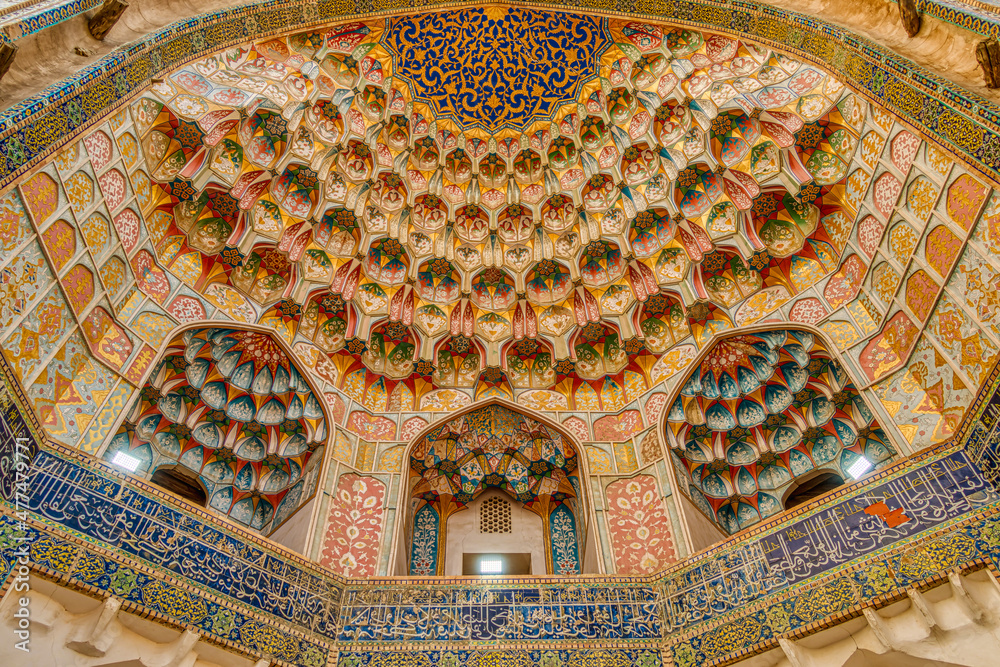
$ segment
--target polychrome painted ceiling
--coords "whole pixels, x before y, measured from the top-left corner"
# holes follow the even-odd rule
[[[198,380],[159,360],[180,350],[177,328],[265,331],[292,353],[332,414],[329,460],[357,472],[408,477],[407,444],[440,412],[451,412],[482,399],[510,399],[563,425],[581,442],[587,469],[597,476],[638,474],[654,465],[666,489],[666,452],[673,451],[692,498],[729,530],[766,516],[808,468],[842,471],[858,453],[876,462],[949,438],[1000,353],[1000,320],[995,296],[1000,279],[1000,201],[983,180],[887,112],[809,63],[738,39],[638,21],[509,8],[471,8],[334,25],[214,52],[207,44],[194,61],[170,72],[39,164],[1,198],[3,290],[3,351],[51,437],[101,455],[124,443],[152,470],[169,460],[202,476],[218,508],[270,531],[316,455],[286,453],[267,425],[270,465],[232,446],[231,481],[205,468],[221,449],[191,436],[175,448],[150,429],[134,438],[118,416],[164,413],[156,428],[199,428],[201,417],[160,403],[162,386]],[[771,344],[764,327],[813,340],[803,347],[821,364],[806,389],[774,376],[735,398],[682,393],[687,431],[659,428],[693,366],[728,346],[727,333],[753,334],[763,359],[789,354],[789,344]],[[790,477],[760,474],[771,455],[782,459]],[[244,389],[234,382],[225,390],[243,403]],[[246,432],[227,414],[226,434]],[[846,415],[827,418],[828,402]]]
[[[866,262],[847,250],[864,184],[848,177],[867,107],[840,82],[794,59],[733,39],[642,23],[510,8],[492,7],[362,22],[253,44],[200,60],[160,82],[134,108],[152,181],[147,224],[159,263],[237,320],[272,325],[285,339],[305,338],[332,356],[338,385],[361,396],[375,380],[417,396],[439,387],[469,388],[476,398],[516,395],[531,407],[615,410],[675,372],[716,332],[757,322],[782,307],[793,320],[814,324],[854,298]],[[822,299],[804,293],[840,268]],[[901,138],[900,159],[912,160],[919,141]],[[141,288],[155,290],[155,268],[138,275]]]
[[[139,475],[178,465],[205,484],[210,509],[269,536],[320,489],[313,511],[335,517],[323,531],[324,561],[385,575],[399,549],[381,513],[400,517],[414,487],[427,503],[459,505],[486,486],[503,487],[526,503],[571,503],[589,492],[607,572],[647,572],[676,557],[662,497],[686,495],[721,528],[732,533],[774,514],[800,481],[825,470],[844,476],[862,454],[876,465],[950,438],[1000,354],[1000,198],[974,166],[971,135],[956,113],[928,106],[904,80],[886,80],[855,44],[824,66],[871,77],[845,83],[806,62],[745,40],[635,20],[493,6],[333,24],[329,13],[316,18],[317,29],[220,48],[277,29],[249,19],[234,33],[189,25],[156,43],[153,84],[120,64],[100,76],[66,82],[94,94],[68,96],[47,123],[19,136],[31,161],[0,201],[0,345],[48,437],[107,458],[126,451],[140,463]],[[564,428],[580,444],[575,457],[519,449],[524,442],[487,439],[481,454],[451,431],[427,457],[410,457],[409,445],[445,414],[496,397]],[[251,334],[286,359],[288,382],[260,365],[229,367],[230,344]],[[782,22],[778,48],[812,57]],[[898,115],[865,101],[882,95],[909,106]],[[654,551],[632,548],[640,534],[663,540]],[[926,126],[914,130],[915,107],[928,110]],[[574,489],[574,469],[591,476]]]
[[[577,103],[587,83],[599,76],[603,64],[602,55],[615,43],[606,21],[589,16],[496,7],[396,17],[386,21],[379,41],[379,61],[384,62],[386,52],[392,62],[389,72],[408,88],[413,100],[428,105],[428,120],[447,120],[462,132],[477,129],[493,135],[506,128],[520,133],[536,121],[551,122],[562,106]]]
[[[172,340],[103,456],[110,461],[120,452],[138,459],[141,472],[151,472],[163,465],[177,464],[190,471],[205,486],[208,506],[243,525],[266,534],[286,520],[313,493],[328,434],[325,414],[305,377],[270,334],[222,328],[188,329]]]
[[[796,480],[821,470],[833,473],[843,480],[852,480],[851,467],[863,457],[874,466],[889,461],[893,452],[891,443],[844,371],[813,333],[793,330],[772,330],[723,338],[691,370],[667,416],[667,432],[679,477],[688,487],[689,494],[700,508],[731,534],[785,509],[784,499]]]
[[[411,453],[412,496],[449,510],[463,507],[488,488],[501,488],[524,505],[547,516],[552,506],[579,495],[572,481],[579,463],[576,450],[564,437],[553,429],[500,405],[491,405],[463,416],[433,430],[418,441]]]

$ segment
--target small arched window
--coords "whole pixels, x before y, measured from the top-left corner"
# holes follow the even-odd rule
[[[480,533],[490,534],[512,533],[511,508],[509,502],[502,498],[494,496],[486,499],[480,506]]]
[[[207,504],[207,496],[203,487],[196,477],[180,467],[161,467],[154,472],[150,479],[151,482],[175,494],[196,505],[204,508]]]
[[[831,472],[825,472],[805,480],[790,491],[785,500],[784,507],[788,510],[821,496],[843,485],[845,481],[838,475]]]

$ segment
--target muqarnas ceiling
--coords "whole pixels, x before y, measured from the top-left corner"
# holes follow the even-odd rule
[[[103,456],[112,460],[119,451],[138,459],[140,473],[179,466],[188,471],[204,486],[209,508],[264,534],[271,533],[313,494],[328,433],[325,413],[305,377],[270,334],[227,328],[198,328],[181,332],[169,343]]]
[[[439,387],[474,387],[475,398],[535,391],[552,407],[617,410],[664,378],[663,357],[674,348],[669,365],[689,357],[716,332],[755,322],[837,269],[857,213],[845,201],[845,182],[865,107],[836,80],[793,59],[737,40],[680,29],[565,14],[497,8],[439,13],[437,22],[419,18],[374,20],[252,44],[199,60],[155,86],[133,107],[153,182],[148,224],[158,261],[235,318],[273,326],[287,340],[308,339],[334,358],[343,388],[381,384],[384,397],[402,382],[409,397]],[[449,86],[434,86],[414,74],[406,35],[421,34],[422,56],[443,59],[478,25],[491,40],[462,60],[444,62],[435,75],[464,90],[479,79],[497,88],[496,71],[519,72],[525,44],[552,84],[500,92],[519,104],[484,106],[479,120],[456,116]],[[594,48],[568,64],[566,41],[579,32],[594,36]],[[508,75],[506,85],[516,88],[530,79]]]
[[[875,465],[889,461],[893,453],[890,442],[863,399],[834,357],[812,333],[799,330],[773,330],[732,336],[715,342],[684,382],[667,415],[667,435],[676,469],[694,502],[730,535],[784,509],[787,496],[802,479],[826,470],[845,481],[852,479],[849,469],[863,457]]]
[[[451,509],[464,507],[488,488],[499,488],[534,511],[547,514],[551,506],[580,495],[573,484],[579,462],[575,448],[564,436],[550,428],[502,405],[493,405],[482,408],[434,429],[415,444],[410,457],[411,495],[429,503],[447,506]]]

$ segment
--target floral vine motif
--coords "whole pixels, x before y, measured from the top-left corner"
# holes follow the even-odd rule
[[[564,103],[577,100],[580,86],[596,74],[600,55],[612,44],[606,33],[606,21],[582,16],[568,19],[558,14],[510,8],[465,10],[397,18],[388,24],[383,44],[395,54],[397,74],[409,82],[417,97],[427,99],[441,116],[449,116],[466,129],[479,126],[492,132],[506,127],[523,128],[533,121],[548,118]],[[515,81],[506,76],[507,71],[523,73]]]
[[[552,513],[550,517],[552,548],[552,557],[554,573],[562,575],[571,574],[579,574],[580,570],[575,524],[571,511],[564,505],[559,505]]]
[[[415,528],[412,542],[410,575],[436,575],[437,565],[438,516],[432,505],[426,505],[417,512],[415,519]]]

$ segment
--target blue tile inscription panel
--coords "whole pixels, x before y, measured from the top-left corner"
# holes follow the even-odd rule
[[[275,617],[289,621],[330,638],[335,636],[341,587],[331,578],[321,577],[230,533],[218,529],[157,499],[43,450],[36,458],[29,480],[28,509],[48,521],[81,534],[143,562],[163,569],[217,593],[228,596]]]
[[[657,597],[653,588],[640,586],[602,587],[568,586],[560,584],[545,587],[505,588],[452,588],[437,590],[423,590],[412,587],[383,587],[348,590],[344,596],[341,608],[342,628],[337,639],[346,642],[360,642],[469,640],[474,641],[535,639],[542,640],[657,639],[661,634]]]
[[[864,488],[862,493],[817,513],[804,520],[792,523],[762,539],[761,546],[766,561],[772,570],[783,573],[787,583],[795,583],[929,529],[952,517],[971,512],[997,500],[996,496],[987,482],[971,462],[964,451],[958,451],[883,484]]]
[[[538,585],[512,586],[455,583],[437,586],[351,584],[321,570],[302,567],[280,554],[179,508],[95,466],[86,466],[45,449],[36,456],[29,478],[28,509],[48,525],[73,532],[139,562],[158,569],[332,641],[352,643],[434,641],[601,640],[645,641],[682,630],[922,533],[997,502],[997,497],[963,450],[953,450],[904,467],[880,484],[855,489],[843,500],[786,525],[780,523],[752,538],[727,542],[705,556],[658,577]]]
[[[798,521],[776,522],[757,539],[737,536],[677,571],[663,576],[658,584],[664,610],[663,627],[665,633],[681,631],[737,609],[766,596],[844,566],[867,555],[901,543],[962,516],[988,508],[999,500],[997,494],[962,449],[901,466],[901,474],[889,474],[887,482],[854,488],[844,500],[811,512]]]

